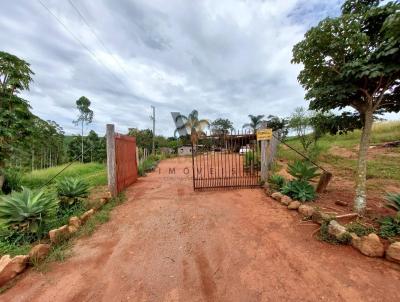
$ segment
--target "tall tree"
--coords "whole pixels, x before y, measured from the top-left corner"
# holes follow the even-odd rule
[[[93,112],[90,108],[91,103],[89,99],[84,96],[82,96],[76,101],[76,105],[79,112],[78,119],[74,121],[75,125],[79,125],[80,122],[81,126],[81,160],[83,163],[84,159],[84,138],[83,134],[84,130],[84,123],[87,125],[91,123],[93,118]]]
[[[312,131],[312,127],[310,121],[311,117],[311,113],[306,110],[302,107],[298,107],[292,114],[289,120],[289,128],[293,129],[296,133],[305,152],[307,152],[309,148],[312,144],[314,140],[310,133]]]
[[[305,39],[294,46],[292,63],[303,64],[303,69],[298,76],[298,80],[307,91],[306,97],[310,102],[310,109],[326,111],[332,109],[341,109],[349,105],[359,112],[363,125],[359,151],[356,179],[356,194],[354,202],[354,209],[362,216],[366,207],[366,173],[367,165],[366,158],[373,121],[373,114],[377,112],[400,112],[400,106],[400,3],[396,1],[383,4],[378,0],[346,0],[342,7],[342,14],[335,18],[327,18],[311,29],[305,35]]]
[[[256,133],[257,129],[259,129],[263,123],[264,121],[263,122],[264,115],[251,115],[251,114],[247,116],[250,118],[250,123],[247,123],[242,126],[244,128],[248,128],[252,129],[253,133]]]
[[[210,126],[212,133],[218,135],[222,134],[226,134],[233,130],[233,123],[228,119],[218,118],[211,123]]]
[[[150,129],[146,129],[130,128],[128,134],[128,135],[133,136],[136,138],[136,143],[138,147],[144,148],[148,150],[148,151],[152,149],[153,133]]]
[[[190,136],[192,145],[196,145],[200,136],[205,134],[204,133],[204,129],[210,125],[209,121],[206,119],[199,119],[197,110],[193,110],[188,116],[182,115],[181,114],[176,117],[176,122],[180,119],[182,120],[183,124],[182,126],[177,128],[175,132],[185,129]]]
[[[30,64],[14,55],[0,51],[0,188],[2,187],[4,180],[2,173],[6,163],[12,153],[12,145],[30,130],[26,123],[31,121],[32,115],[29,110],[28,102],[17,96],[18,93],[24,90],[29,90],[29,86],[32,81],[32,75],[34,74],[30,68]]]

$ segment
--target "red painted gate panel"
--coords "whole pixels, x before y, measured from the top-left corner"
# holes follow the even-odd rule
[[[116,185],[118,194],[127,187],[134,183],[137,179],[138,175],[136,157],[136,138],[134,137],[119,134],[115,134],[115,147],[116,169]]]

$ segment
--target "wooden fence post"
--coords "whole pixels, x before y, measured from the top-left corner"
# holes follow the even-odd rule
[[[267,149],[269,145],[269,141],[267,140],[261,140],[261,181],[266,182],[268,178],[268,160]]]
[[[279,143],[277,136],[279,136],[279,133],[277,132],[273,132],[273,135],[270,141],[269,140],[269,144],[268,163],[268,168],[271,168],[272,165],[276,156],[277,151]]]
[[[113,198],[117,195],[116,178],[116,165],[115,142],[115,128],[113,124],[107,124],[106,129],[107,154],[107,166],[108,184],[108,188]]]
[[[136,160],[137,166],[138,168],[140,164],[139,159],[139,149],[136,145]]]

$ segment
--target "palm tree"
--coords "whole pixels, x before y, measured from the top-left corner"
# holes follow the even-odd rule
[[[193,110],[188,116],[182,115],[181,114],[176,117],[176,122],[180,119],[182,120],[183,124],[182,126],[176,128],[175,133],[181,130],[185,129],[190,135],[192,144],[195,145],[197,144],[199,136],[204,135],[205,135],[204,130],[210,124],[208,120],[204,119],[199,120],[198,116],[198,112],[197,110]]]
[[[263,121],[264,115],[259,115],[255,116],[250,114],[250,115],[247,116],[250,118],[251,122],[243,125],[243,128],[251,128],[253,131],[253,133],[256,133],[256,131],[263,123]]]

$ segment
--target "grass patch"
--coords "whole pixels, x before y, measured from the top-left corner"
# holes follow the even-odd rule
[[[355,233],[357,236],[362,237],[360,236],[365,236],[371,233],[376,232],[375,228],[372,226],[366,226],[362,224],[359,222],[355,221],[350,223],[345,226],[348,232],[351,233]]]
[[[116,198],[113,199],[103,206],[100,210],[96,211],[94,215],[81,227],[77,233],[77,236],[88,236],[92,234],[98,226],[109,221],[111,212],[114,207],[120,204],[125,200],[125,195],[121,195]]]
[[[69,177],[78,177],[83,179],[91,186],[96,186],[103,185],[107,184],[107,180],[106,165],[99,163],[88,163],[84,164],[78,162],[74,163],[61,173],[56,179],[68,176]],[[46,183],[64,168],[66,167],[66,164],[58,166],[40,170],[36,170],[32,172],[26,173],[22,178],[22,185],[33,189],[40,187]]]
[[[32,245],[28,243],[20,244],[16,244],[3,241],[0,241],[0,255],[5,255],[9,254],[12,258],[13,257],[17,255],[24,255],[29,253],[31,246]]]
[[[52,245],[52,249],[47,257],[43,262],[37,263],[33,263],[33,266],[39,271],[46,271],[48,268],[48,264],[55,261],[60,262],[64,261],[72,255],[72,248],[74,240],[81,237],[90,236],[96,230],[98,226],[109,221],[111,212],[113,208],[125,201],[125,197],[122,193],[117,197],[112,199],[106,204],[102,208],[98,209],[92,217],[83,225],[80,228],[76,233],[69,238],[61,242],[56,245]]]
[[[335,146],[348,149],[356,153],[358,152],[357,147],[359,143],[361,134],[361,129],[341,135],[332,136],[327,134],[319,140],[317,144],[317,155],[313,158],[321,164],[328,164],[336,167],[335,172],[336,175],[354,175],[357,167],[357,159],[332,154],[328,151]],[[391,154],[377,154],[367,162],[367,179],[390,179],[396,181],[400,181],[400,170],[395,163],[399,158],[391,156],[394,153],[400,153],[400,148],[392,148],[390,151]],[[371,144],[395,141],[400,139],[400,121],[391,121],[387,122],[379,122],[374,124],[371,139]],[[291,162],[302,158],[302,157],[282,144],[280,144],[278,149],[277,158]],[[299,139],[291,137],[285,142],[302,153],[306,153],[302,149]]]

